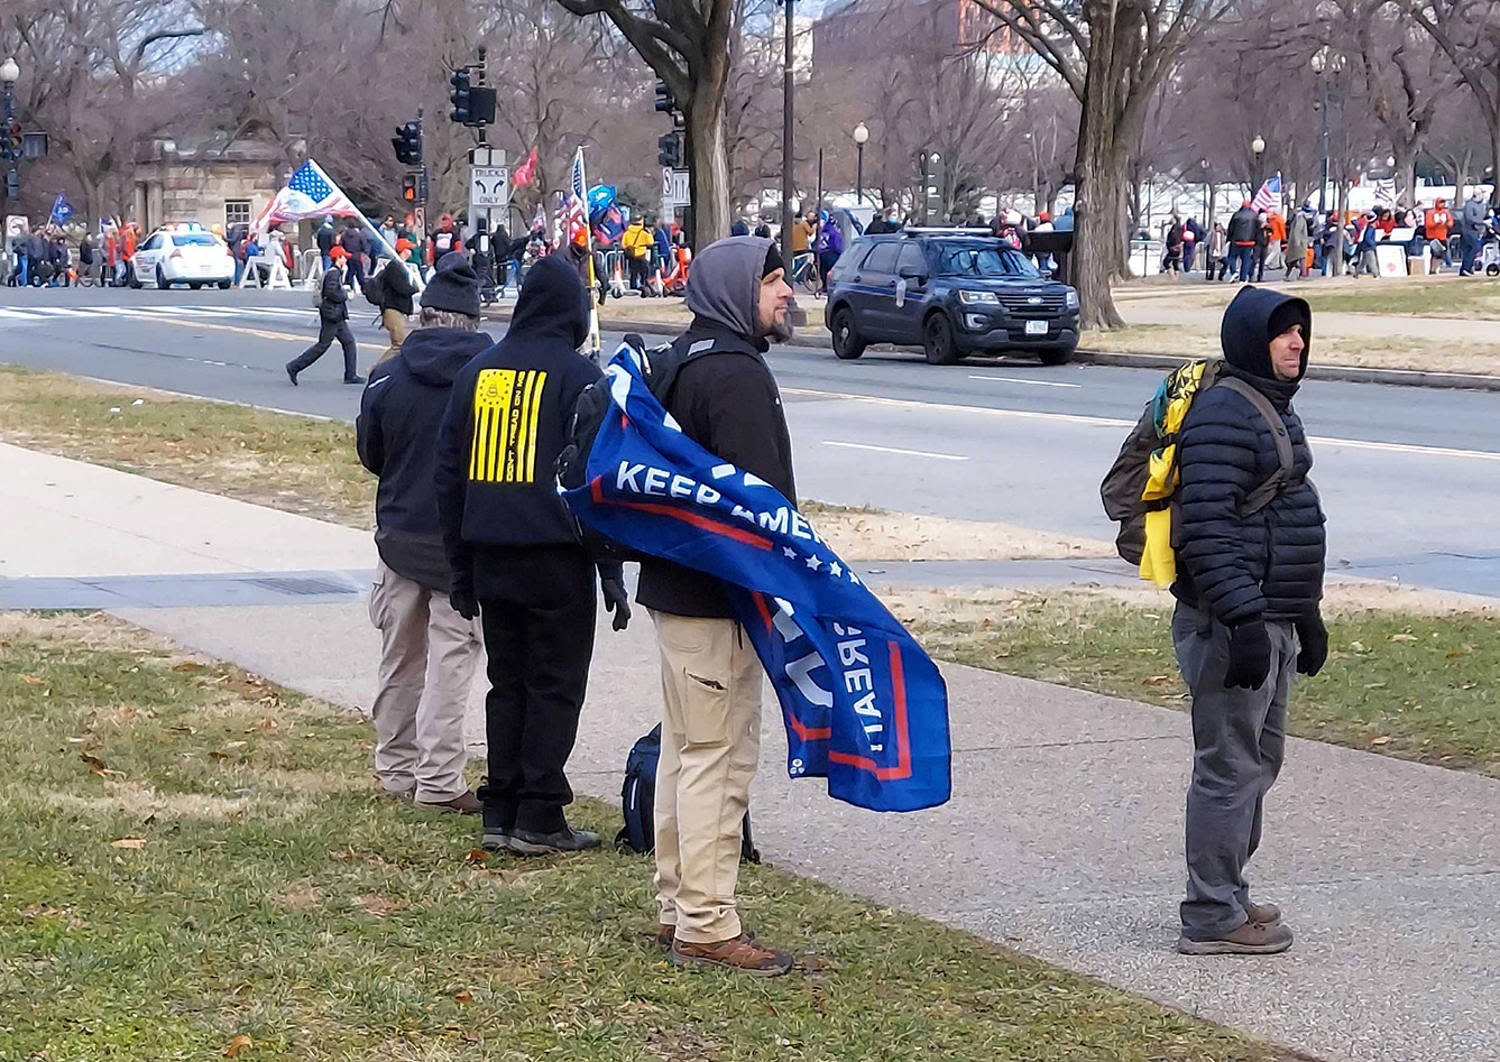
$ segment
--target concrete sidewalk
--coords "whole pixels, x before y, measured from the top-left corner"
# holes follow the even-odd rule
[[[876,815],[830,801],[817,780],[787,781],[782,727],[768,691],[762,768],[752,798],[759,843],[769,859],[835,885],[953,925],[1325,1059],[1370,1062],[1500,1059],[1500,782],[1300,740],[1290,742],[1286,770],[1269,805],[1265,847],[1253,865],[1256,896],[1283,904],[1300,940],[1285,956],[1257,959],[1187,959],[1172,952],[1181,887],[1182,803],[1191,756],[1184,714],[950,664],[943,669],[950,686],[955,751],[953,800],[945,807],[913,815]],[[41,534],[50,538],[46,560],[27,560],[33,575],[110,576],[103,563],[132,564],[127,552],[100,553],[95,538],[123,525],[108,518],[110,492],[123,492],[154,518],[124,525],[154,566],[190,570],[225,518],[248,533],[225,563],[272,573],[318,569],[358,571],[362,534],[337,528],[314,532],[313,521],[62,461],[5,498],[13,514],[45,499],[58,520],[0,533],[0,555]],[[314,603],[116,609],[117,615],[338,705],[369,705],[378,642],[361,599],[347,595]],[[649,622],[639,614],[628,631],[617,635],[602,622],[581,735],[570,773],[579,792],[616,801],[626,750],[657,716],[655,649]],[[28,458],[3,452],[9,467]]]

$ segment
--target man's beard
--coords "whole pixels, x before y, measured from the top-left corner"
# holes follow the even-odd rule
[[[795,332],[790,313],[788,312],[782,315],[779,321],[774,318],[769,327],[761,330],[762,337],[772,342],[784,343],[793,338]]]

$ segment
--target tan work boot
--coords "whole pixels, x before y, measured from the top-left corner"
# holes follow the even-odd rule
[[[675,939],[675,924],[660,923],[656,939],[657,947],[664,952],[671,952]],[[744,927],[742,935],[752,943],[756,941],[756,935],[753,930]]]
[[[1243,907],[1249,922],[1267,924],[1267,925],[1280,923],[1282,919],[1282,912],[1276,904],[1257,904],[1247,900]]]
[[[1235,930],[1221,937],[1207,940],[1193,940],[1184,935],[1179,938],[1177,949],[1180,953],[1188,955],[1255,954],[1274,954],[1286,951],[1293,943],[1293,932],[1281,923],[1269,924],[1254,922],[1247,922]]]
[[[770,977],[783,975],[789,972],[793,964],[792,956],[760,946],[750,934],[743,933],[737,937],[721,942],[697,944],[675,939],[669,957],[672,964],[682,966],[715,965],[756,976]]]
[[[465,792],[449,800],[440,802],[416,801],[416,806],[433,811],[470,815],[479,814],[484,807],[471,790]]]

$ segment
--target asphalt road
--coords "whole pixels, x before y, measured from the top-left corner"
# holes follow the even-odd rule
[[[786,346],[770,358],[785,396],[796,449],[799,491],[829,502],[1001,521],[1068,534],[1110,539],[1114,531],[1098,506],[1097,483],[1160,376],[1160,370],[1079,366],[1043,367],[1027,361],[984,360],[951,367],[930,367],[914,354],[870,352],[858,362],[840,363],[825,349]],[[1473,392],[1316,381],[1305,384],[1296,404],[1315,442],[1315,476],[1329,516],[1330,564],[1361,574],[1500,596],[1500,546],[1492,530],[1500,514],[1500,395]],[[341,384],[337,346],[292,388],[281,367],[316,336],[316,314],[307,292],[0,289],[0,361],[348,420],[357,410],[359,389]],[[374,310],[357,299],[351,303],[363,368],[384,348],[384,335],[372,326]],[[492,321],[488,330],[498,339],[506,324]]]

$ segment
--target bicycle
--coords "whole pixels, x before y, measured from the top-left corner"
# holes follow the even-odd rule
[[[808,295],[815,296],[822,294],[823,289],[821,277],[818,272],[815,254],[810,251],[794,252],[793,258],[791,284],[795,292],[799,288]]]

